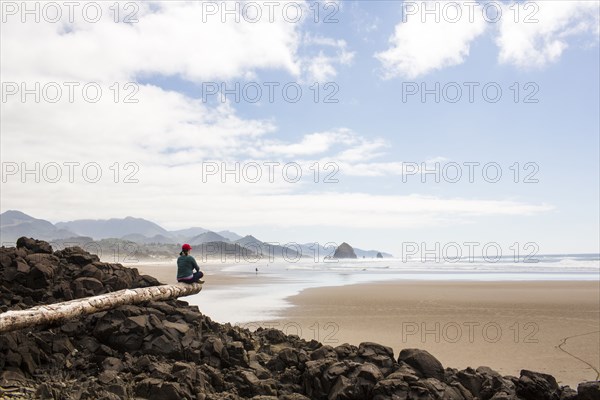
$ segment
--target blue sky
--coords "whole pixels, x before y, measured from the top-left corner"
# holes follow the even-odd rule
[[[347,242],[362,248],[379,248],[399,255],[402,242],[499,242],[505,252],[512,243],[536,242],[541,253],[599,252],[599,94],[598,5],[593,2],[530,2],[537,23],[511,23],[510,3],[503,2],[504,17],[495,24],[482,20],[476,10],[474,22],[419,21],[420,13],[403,18],[407,5],[422,7],[422,3],[390,1],[330,3],[338,23],[313,23],[309,3],[300,2],[308,18],[295,24],[284,21],[256,24],[210,22],[201,25],[201,2],[156,3],[139,8],[139,23],[27,23],[12,19],[2,26],[2,73],[4,82],[98,82],[102,87],[129,82],[139,85],[139,104],[82,101],[49,103],[21,102],[14,96],[2,102],[2,162],[99,162],[106,177],[113,162],[133,162],[140,167],[136,185],[107,182],[23,182],[14,176],[4,177],[1,210],[15,208],[52,221],[137,215],[173,229],[199,225],[213,230],[229,229],[270,241]],[[308,178],[295,185],[278,179],[273,183],[201,182],[202,162],[297,162],[305,168],[315,162],[334,162],[339,168],[338,183],[311,183]],[[275,82],[300,84],[304,93],[299,103],[286,102],[277,89],[274,102],[218,101],[216,95],[204,103],[201,90],[210,82],[228,85]],[[422,181],[420,174],[402,176],[406,164],[440,166],[457,163],[465,174],[468,162],[499,164],[503,175],[498,183],[485,182],[478,167],[473,184],[464,176],[458,183]],[[463,99],[455,103],[414,96],[402,101],[406,85],[444,86],[452,81],[463,89]],[[338,104],[314,103],[310,86],[318,80],[322,96],[325,82],[336,84]],[[483,100],[480,87],[491,82],[504,90],[497,104]],[[523,183],[526,163],[535,163],[537,183]],[[466,82],[478,82],[473,103],[468,102]],[[519,162],[521,181],[515,184],[510,167]],[[48,195],[43,203],[32,199],[42,189]],[[516,104],[511,88],[516,82],[521,92]],[[534,87],[536,103],[523,102]],[[30,56],[37,48],[41,63]]]

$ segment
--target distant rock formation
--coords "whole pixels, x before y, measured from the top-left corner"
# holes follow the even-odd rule
[[[355,254],[354,250],[350,245],[345,242],[344,242],[336,249],[333,258],[340,259],[356,259],[357,255]]]
[[[376,256],[376,258],[383,258],[383,256],[379,251]]]

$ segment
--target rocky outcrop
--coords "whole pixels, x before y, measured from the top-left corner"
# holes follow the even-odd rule
[[[590,382],[583,382],[578,385],[577,392],[578,396],[578,400],[585,400],[600,399],[600,381],[592,381]]]
[[[383,254],[382,256],[381,252],[378,252],[376,256],[376,258],[383,258]]]
[[[218,324],[183,301],[170,300],[123,306],[72,320],[63,324],[20,330],[0,336],[0,399],[149,399],[172,400],[187,399],[324,400],[451,399],[455,400],[524,399],[589,400],[598,398],[599,382],[582,382],[576,390],[559,386],[550,375],[523,370],[519,377],[502,376],[488,367],[460,370],[445,368],[434,356],[423,350],[405,348],[396,358],[391,348],[375,343],[366,342],[356,346],[348,344],[332,347],[272,329],[259,329],[253,332],[228,324]],[[0,248],[0,306],[4,311],[63,301],[74,297],[111,291],[117,288],[156,285],[156,280],[119,265],[100,263],[95,256],[76,247],[54,252],[43,242],[21,241],[18,248]]]
[[[336,248],[336,249],[334,253],[333,258],[338,259],[356,259],[357,257],[355,253],[353,248],[348,244],[345,242]]]

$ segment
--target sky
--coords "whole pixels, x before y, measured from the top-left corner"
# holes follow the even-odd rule
[[[198,226],[213,230],[230,230],[272,242],[346,242],[363,249],[378,249],[400,256],[407,243],[418,243],[421,249],[476,242],[477,251],[492,243],[506,256],[514,252],[561,253],[600,252],[599,2],[591,1],[486,2],[333,1],[213,2],[19,2],[3,1],[0,43],[0,76],[2,83],[0,134],[2,176],[0,211],[15,209],[54,222],[88,218],[136,217],[148,219],[170,230]]]

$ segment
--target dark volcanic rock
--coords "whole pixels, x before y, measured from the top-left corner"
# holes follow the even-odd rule
[[[560,397],[560,389],[554,377],[546,374],[525,370],[521,370],[520,377],[518,382],[516,391],[519,396],[527,400],[558,400]]]
[[[61,251],[57,251],[56,253],[60,258],[65,258],[67,262],[77,265],[81,267],[94,262],[99,262],[99,256],[89,253],[77,246],[73,247],[68,247]]]
[[[381,372],[386,375],[391,371],[394,365],[394,356],[392,348],[375,343],[365,342],[359,345],[357,356],[357,361],[364,362],[368,362],[378,367]]]
[[[45,253],[52,254],[52,247],[46,241],[36,240],[32,238],[21,237],[17,240],[16,245],[17,249],[24,248],[34,253]]]
[[[434,378],[440,381],[444,381],[444,369],[441,363],[433,356],[425,350],[415,349],[403,349],[400,353],[398,360],[398,362],[404,362],[412,366],[423,378]]]
[[[76,298],[89,297],[97,295],[104,293],[104,286],[101,281],[97,279],[88,277],[81,277],[74,280],[71,285],[71,288]]]
[[[311,355],[310,356],[311,360],[318,360],[331,358],[337,361],[338,357],[338,355],[334,348],[331,347],[331,346],[325,345],[309,354]]]
[[[577,390],[578,396],[578,400],[596,400],[600,399],[600,381],[590,381],[588,382],[583,382],[578,385]]]
[[[334,253],[333,258],[340,259],[346,259],[350,258],[352,259],[356,259],[357,257],[352,247],[348,244],[344,242],[339,246],[337,248]]]
[[[574,390],[568,386],[566,386],[562,388],[562,391],[560,399],[561,400],[577,400],[578,398],[578,394],[576,390]]]
[[[462,370],[444,369],[438,360],[426,351],[415,349],[402,350],[396,362],[392,348],[366,341],[358,346],[343,344],[334,348],[313,340],[307,341],[274,329],[257,329],[254,333],[236,326],[218,324],[183,301],[171,300],[124,306],[83,317],[61,324],[25,329],[0,335],[0,397],[23,399],[138,399],[269,400],[345,399],[368,400],[410,399],[461,400],[519,399],[528,400],[599,400],[599,382],[583,382],[576,392],[569,388],[559,388],[552,376],[523,370],[520,378],[504,377],[487,367]],[[158,281],[121,265],[100,262],[97,257],[77,247],[54,252],[47,243],[22,237],[17,248],[0,248],[0,311],[20,309],[128,288],[158,285]]]

